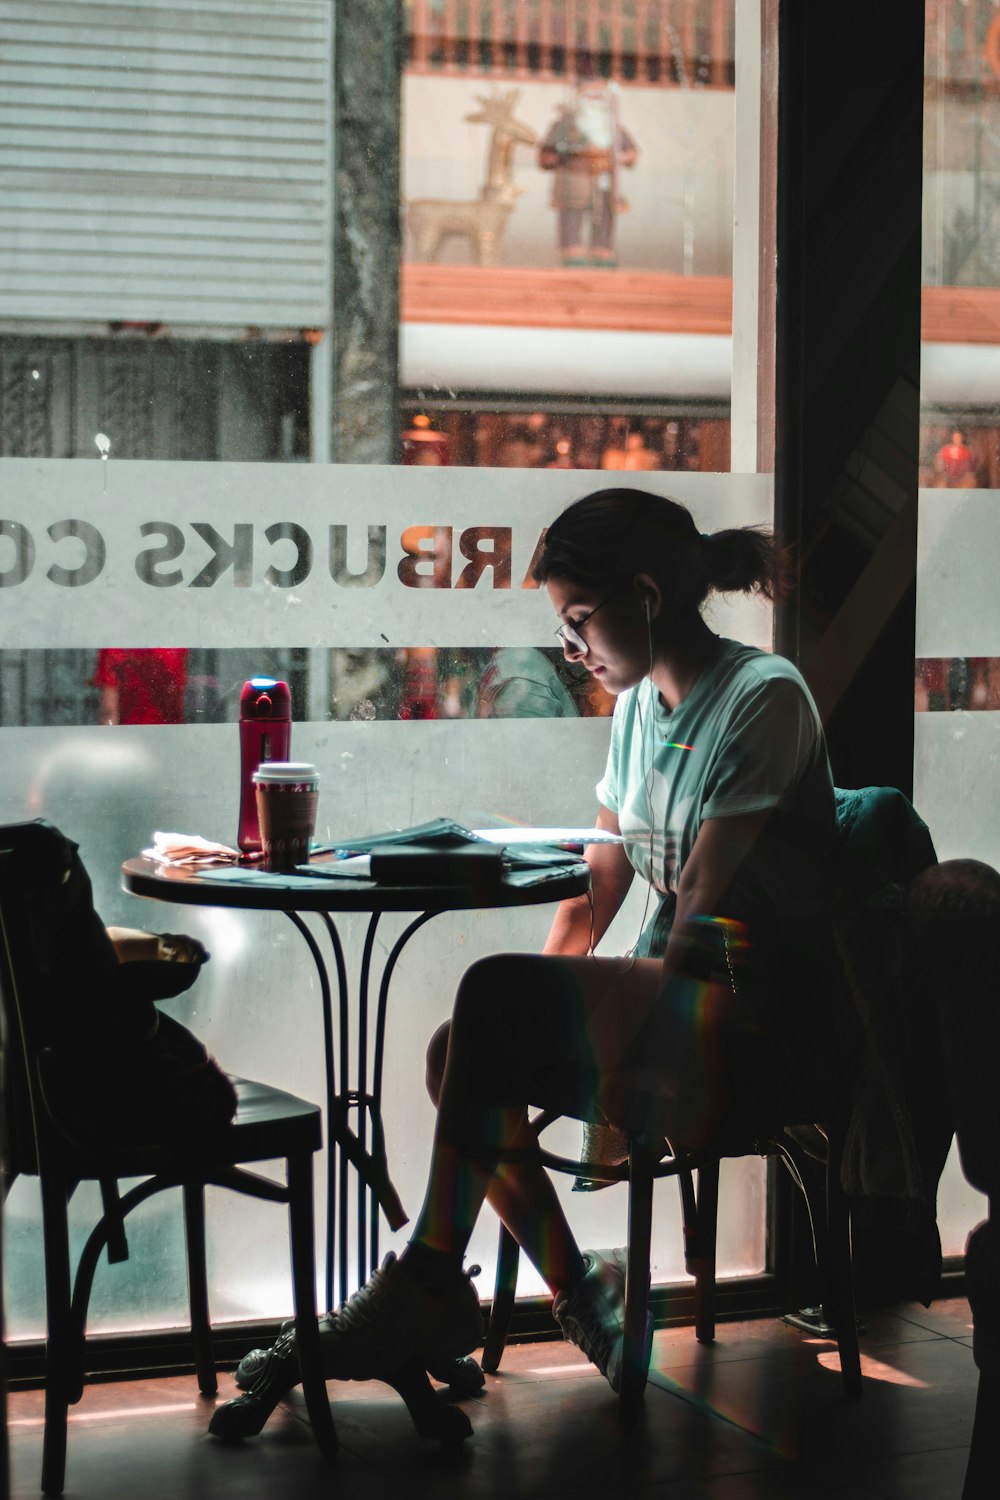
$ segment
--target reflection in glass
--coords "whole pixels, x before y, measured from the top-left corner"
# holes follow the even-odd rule
[[[198,11],[197,69],[190,36],[170,23],[171,6],[92,0],[71,49],[40,7],[20,7],[6,170],[18,187],[8,208],[7,283],[18,294],[0,342],[0,456],[100,461],[95,435],[105,433],[115,460],[290,462],[330,455],[325,430],[343,392],[329,372],[334,201],[331,21],[330,0],[300,0],[291,41],[285,0],[259,0],[249,29],[235,7]],[[444,237],[431,273],[472,272],[460,315],[481,327],[486,303],[546,341],[536,302],[509,295],[501,279],[509,264],[578,280],[572,311],[590,345],[594,326],[637,333],[728,334],[732,245],[733,0],[578,0],[573,6],[526,0],[478,5],[409,0],[404,127],[423,137],[420,152],[404,139],[405,195],[475,201],[493,184],[495,271],[466,234]],[[402,740],[436,742],[442,728],[400,730],[408,664],[393,650],[227,644],[245,637],[205,632],[226,645],[186,651],[181,731],[149,723],[151,710],[128,710],[118,680],[120,730],[103,730],[95,645],[128,657],[112,595],[103,636],[78,649],[66,594],[54,635],[62,650],[0,649],[0,724],[25,730],[9,737],[11,815],[47,813],[85,839],[102,883],[101,910],[129,922],[116,870],[160,826],[236,835],[235,723],[242,682],[266,674],[290,683],[299,747],[330,767],[322,797],[331,820],[364,806],[374,823],[412,821],[412,788],[400,773]],[[489,805],[489,819],[575,818],[604,729],[544,722],[551,717],[606,715],[611,703],[589,677],[574,677],[557,652],[485,647],[477,631],[475,647],[424,657],[422,705],[438,718],[539,718],[520,739],[516,723],[455,732],[456,745],[477,744],[476,757],[422,760],[419,787],[430,813]],[[476,379],[411,392],[399,436],[425,411],[451,465],[622,470],[729,470],[727,392],[674,387],[637,405],[616,392],[573,402],[537,362],[532,382],[489,387],[503,407],[478,394],[492,371],[481,350]],[[265,1048],[267,1077],[314,1096],[308,985],[276,1016],[272,997],[288,987],[287,933],[208,910],[195,918],[214,956],[197,1023],[229,1066],[254,1076]],[[548,198],[552,175],[537,164],[537,144],[586,72],[617,84],[621,116],[643,154],[627,172],[629,212],[614,201],[614,249],[621,267],[560,268]],[[545,923],[454,928],[413,971],[392,1052],[393,1141],[429,1139],[430,1115],[412,1068],[443,997],[479,948],[541,945]],[[213,1247],[221,1319],[279,1314],[287,1296],[285,1242],[268,1222],[222,1220]],[[171,1322],[181,1246],[161,1248],[164,1276],[144,1288],[108,1278],[104,1314],[110,1325]],[[730,1270],[762,1265],[762,1172],[740,1169],[745,1209],[719,1225],[722,1261]],[[348,570],[345,527],[331,527],[330,570],[338,586],[372,584],[385,560],[370,532],[366,573]],[[11,1303],[37,1332],[41,1288],[24,1289],[37,1266],[21,1252]],[[680,1229],[668,1204],[655,1276],[679,1275]],[[346,426],[334,445],[338,460],[369,462],[373,451]],[[509,116],[524,128],[513,142],[477,116],[500,111],[513,92]],[[347,278],[338,283],[337,321],[346,329],[358,313]],[[107,46],[95,31],[113,17],[130,44]],[[370,734],[357,723],[329,735],[324,720],[388,720]],[[184,746],[208,799],[197,798],[177,745]],[[544,287],[539,302],[549,315],[567,305]],[[144,649],[145,663],[179,647],[171,641]],[[370,399],[396,402],[389,374]],[[591,1243],[609,1243],[604,1219],[594,1218]],[[469,491],[489,508],[487,474]],[[576,773],[564,775],[569,734]],[[218,472],[220,490],[239,476]]]
[[[682,7],[663,0],[582,0],[572,6],[553,6],[546,0],[517,0],[511,5],[441,7],[418,0],[406,7],[409,43],[404,66],[404,141],[405,260],[425,268],[435,264],[610,270],[614,265],[686,276],[729,276],[732,262],[733,113],[735,0],[690,0]]]
[[[346,648],[105,649],[95,652],[58,650],[0,650],[0,726],[205,724],[238,721],[240,689],[248,676],[273,675],[290,682],[294,721],[321,716],[330,721],[600,717],[611,714],[614,700],[582,667],[566,662],[559,648],[475,647]]]
[[[1000,412],[994,368],[1000,333],[1000,241],[997,216],[1000,203],[1000,141],[996,129],[996,99],[1000,81],[1000,15],[991,0],[926,0],[926,22],[922,265],[921,486],[944,490],[995,489],[1000,483]],[[946,725],[941,714],[1000,710],[1000,660],[987,656],[928,656],[917,660],[915,672],[916,741],[915,788],[917,803],[934,832],[940,854],[974,854],[996,865],[997,853],[986,805],[975,789],[992,781],[993,750],[988,722],[979,717]],[[948,588],[967,648],[989,648],[990,624],[969,581],[976,567],[975,547],[946,575],[928,557],[917,578],[917,636],[931,647],[942,638],[941,589]],[[938,1218],[946,1253],[961,1253],[968,1229],[982,1216],[983,1200],[963,1182],[954,1154],[942,1183]],[[959,512],[963,502],[959,496],[921,499],[921,527],[930,513],[949,517],[953,536],[964,536]]]
[[[621,169],[634,167],[639,153],[638,144],[622,122],[618,85],[594,75],[593,65],[584,67],[568,101],[560,104],[538,151],[538,165],[552,174],[551,206],[556,211],[558,259],[563,266],[598,266],[610,268],[616,265],[615,233],[618,215],[629,207],[619,182]]]
[[[646,406],[610,411],[593,403],[573,405],[565,401],[548,401],[543,409],[532,409],[514,401],[501,403],[471,396],[431,408],[410,396],[404,400],[403,462],[443,462],[472,467],[527,468],[566,468],[640,473],[660,470],[716,472],[729,470],[730,428],[728,405],[706,403],[651,410]],[[415,447],[425,445],[436,448],[436,457],[417,459],[411,456]]]
[[[924,366],[922,376],[921,485],[940,488],[994,488],[1000,485],[1000,416],[995,377],[987,374],[991,346],[1000,342],[997,311],[1000,294],[1000,138],[996,130],[996,100],[1000,84],[1000,16],[992,0],[926,0],[924,205],[922,248]]]
[[[184,722],[184,705],[187,677],[187,650],[164,648],[133,650],[107,648],[99,650],[92,682],[98,690],[98,721],[103,724],[174,724]]]
[[[915,707],[918,712],[934,712],[959,710],[982,711],[1000,711],[1000,657],[980,657],[921,658],[916,661],[915,685]]]

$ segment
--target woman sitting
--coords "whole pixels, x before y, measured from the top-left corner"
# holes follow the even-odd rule
[[[451,1022],[431,1042],[428,1077],[439,1110],[426,1196],[411,1239],[326,1324],[326,1373],[337,1378],[378,1378],[414,1359],[432,1364],[477,1348],[482,1333],[477,1297],[461,1267],[482,1202],[489,1201],[545,1278],[557,1320],[617,1389],[622,1366],[623,1256],[586,1253],[577,1246],[525,1119],[531,1105],[693,1146],[728,1132],[821,1117],[854,1046],[830,931],[827,867],[835,832],[835,795],[818,711],[797,670],[783,658],[716,636],[700,611],[710,592],[757,592],[774,599],[783,587],[783,556],[768,533],[748,527],[701,535],[685,506],[626,487],[590,494],[567,509],[549,529],[536,571],[559,618],[563,652],[617,698],[607,768],[598,788],[597,826],[623,839],[588,847],[593,893],[560,906],[542,956],[508,953],[477,961],[461,981]],[[649,884],[655,906],[632,955],[597,959],[593,953],[637,873]]]

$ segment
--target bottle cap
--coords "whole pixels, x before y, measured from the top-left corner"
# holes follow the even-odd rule
[[[286,682],[267,677],[255,677],[245,682],[240,694],[240,717],[244,720],[267,719],[290,719],[290,692]]]

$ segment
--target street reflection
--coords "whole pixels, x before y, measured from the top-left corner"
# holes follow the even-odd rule
[[[986,657],[917,658],[915,676],[915,710],[921,712],[970,710],[989,711],[1000,710],[1000,658]]]
[[[614,700],[580,665],[566,662],[559,647],[346,647],[254,648],[103,648],[99,650],[0,650],[0,725],[7,727],[158,725],[235,722],[239,714],[239,691],[247,677],[266,674],[289,682],[295,721],[391,721],[600,717],[611,714]]]

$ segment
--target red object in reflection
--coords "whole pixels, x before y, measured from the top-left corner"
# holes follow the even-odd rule
[[[419,414],[413,421],[413,426],[402,434],[402,462],[406,465],[446,466],[450,464],[450,454],[449,439],[446,433],[432,429],[428,418]]]
[[[183,722],[188,650],[153,648],[149,649],[103,649],[99,651],[92,684],[101,690],[100,721],[126,724],[162,724]]]
[[[976,479],[976,465],[974,455],[965,441],[964,434],[959,430],[954,430],[951,435],[950,440],[938,450],[935,460],[935,469],[943,481],[945,487],[959,487],[968,488],[975,487]]]
[[[438,696],[437,651],[434,647],[406,648],[400,655],[403,667],[403,680],[399,716],[403,720],[425,720],[438,718]]]

